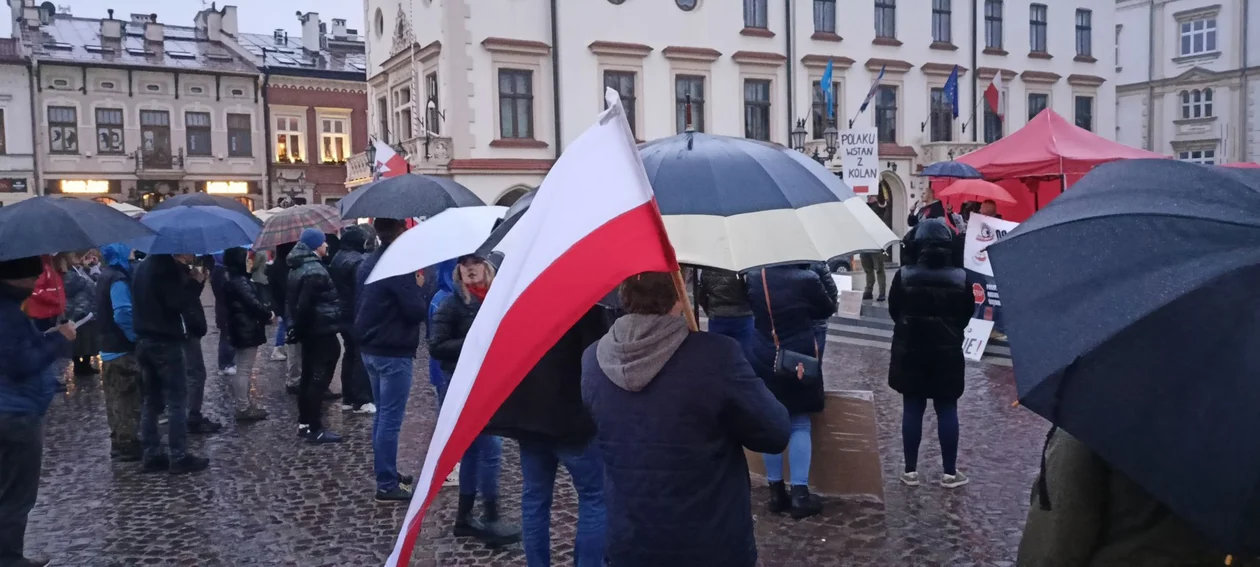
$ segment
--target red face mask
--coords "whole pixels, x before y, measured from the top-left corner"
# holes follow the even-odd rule
[[[467,287],[468,291],[480,301],[484,301],[485,298],[488,292],[488,285],[481,284],[479,285],[468,285]]]

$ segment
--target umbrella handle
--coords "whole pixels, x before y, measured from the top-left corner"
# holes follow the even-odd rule
[[[673,278],[675,287],[679,300],[684,302],[684,313],[689,329],[693,332],[699,332],[698,323],[694,313],[690,308],[686,308],[686,304],[689,303],[688,296],[684,280],[681,265],[673,274]]]

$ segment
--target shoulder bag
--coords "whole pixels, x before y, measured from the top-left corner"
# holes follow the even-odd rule
[[[811,356],[782,348],[775,325],[772,304],[766,276],[766,270],[762,269],[762,284],[772,329],[772,337],[775,347],[774,373],[776,377],[783,379],[791,379],[800,381],[802,386],[811,387],[817,387],[822,381],[821,361],[818,356],[818,347],[815,340],[815,354]]]

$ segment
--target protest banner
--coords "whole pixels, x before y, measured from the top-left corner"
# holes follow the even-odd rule
[[[968,220],[963,256],[963,265],[967,272],[967,282],[975,298],[976,308],[973,317],[994,322],[999,332],[1003,329],[1000,313],[1000,297],[986,249],[990,245],[1002,239],[1017,227],[1017,223],[983,215],[973,212]]]
[[[879,163],[878,150],[878,134],[876,128],[857,128],[840,131],[843,179],[856,195],[863,196],[875,194],[878,189]]]
[[[974,361],[980,361],[986,348],[994,327],[994,321],[974,318],[973,317],[964,332],[963,353],[966,359]]]

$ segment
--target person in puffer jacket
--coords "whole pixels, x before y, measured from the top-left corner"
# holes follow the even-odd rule
[[[217,368],[220,376],[232,376],[236,374],[235,359],[235,353],[227,333],[228,323],[228,315],[226,301],[224,297],[224,289],[229,277],[224,263],[224,253],[217,253],[212,256],[214,263],[210,270],[209,283],[215,303],[214,315],[216,328],[218,331]]]
[[[741,274],[717,269],[705,268],[700,275],[700,291],[698,301],[708,318],[708,331],[735,339],[740,345],[745,357],[751,357],[751,347],[755,332],[753,312],[748,302],[745,279]]]
[[[129,260],[132,250],[124,244],[112,244],[100,248],[104,266],[97,282],[97,294],[96,307],[100,337],[101,379],[108,423],[111,431],[111,458],[125,462],[140,461],[143,456],[139,436],[142,401],[143,375],[136,353],[136,339],[132,310],[132,277],[134,270]]]
[[[244,248],[230,248],[223,255],[227,278],[223,285],[223,300],[225,307],[224,334],[228,336],[235,358],[233,365],[238,371],[231,375],[231,387],[235,403],[235,418],[238,423],[267,419],[267,412],[253,403],[249,398],[250,383],[260,346],[266,343],[266,325],[274,320],[273,314],[263,301],[257,285],[249,278],[253,262]]]
[[[368,374],[360,354],[359,343],[353,332],[358,297],[356,291],[359,268],[367,257],[369,239],[375,240],[375,235],[368,226],[355,224],[345,229],[340,240],[340,249],[333,257],[328,269],[337,288],[342,319],[341,337],[345,350],[342,358],[341,375],[342,410],[365,414],[374,414],[378,409],[374,403]]]
[[[313,444],[341,442],[341,437],[324,429],[321,417],[321,405],[324,393],[332,379],[342,349],[337,337],[343,326],[336,286],[322,262],[327,253],[327,245],[324,234],[316,229],[306,229],[286,259],[289,268],[286,299],[287,341],[301,345],[301,374],[298,397],[299,420],[298,435]]]

